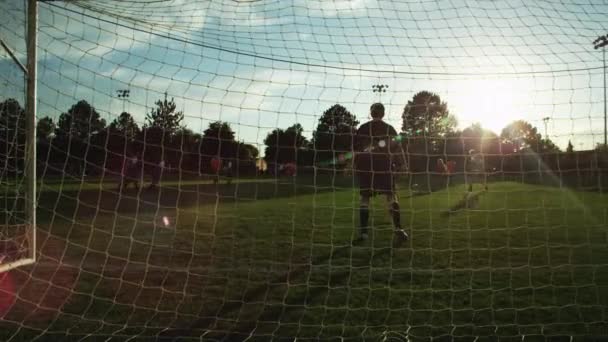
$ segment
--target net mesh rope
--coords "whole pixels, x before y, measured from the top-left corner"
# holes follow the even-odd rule
[[[343,339],[425,339],[432,337],[607,336],[608,268],[607,154],[603,146],[603,56],[590,43],[606,31],[606,6],[590,1],[485,1],[151,1],[39,1],[37,150],[38,154],[38,263],[0,273],[0,340],[123,338],[195,340]],[[393,141],[403,146],[410,170],[398,176],[401,219],[411,241],[399,248],[392,248],[393,229],[383,196],[372,199],[369,240],[357,244],[360,193],[353,172],[353,131],[367,120],[373,102],[384,102],[387,121],[401,134]],[[23,73],[3,49],[1,53],[0,189],[3,209],[0,253],[6,258],[17,245],[23,218],[24,177],[21,171],[25,138],[23,114],[25,86]],[[0,38],[25,62],[25,2],[0,2]]]

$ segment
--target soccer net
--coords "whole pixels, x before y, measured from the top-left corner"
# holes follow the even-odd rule
[[[73,1],[39,1],[37,100],[37,263],[0,273],[0,340],[83,339],[270,340],[390,339],[587,337],[608,335],[605,315],[608,304],[608,157],[605,142],[605,84],[601,46],[606,39],[606,5],[594,2],[340,1]],[[6,265],[27,251],[23,185],[25,85],[22,72],[5,49],[0,54],[0,196],[3,209],[0,242],[0,265]],[[0,2],[0,38],[25,60],[25,3]],[[397,131],[372,140],[375,146],[361,146],[361,127],[371,120],[370,106],[378,101],[384,104],[384,121]],[[397,147],[407,166],[361,169],[360,156],[367,152],[371,164],[386,157],[384,146]],[[360,189],[364,172],[372,190],[389,190],[389,196],[368,196]],[[407,242],[394,246],[397,224],[410,236]],[[364,218],[368,222],[365,237],[360,229]]]

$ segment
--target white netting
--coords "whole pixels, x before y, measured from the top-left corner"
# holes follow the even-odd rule
[[[604,141],[603,54],[591,42],[608,32],[607,5],[594,2],[530,1],[157,1],[127,1],[40,1],[38,24],[38,263],[0,274],[0,340],[117,338],[196,340],[345,339],[512,338],[607,336],[608,282],[608,158]],[[356,129],[369,120],[370,105],[381,100],[387,110],[384,119],[400,133],[388,143],[402,147],[410,170],[397,179],[402,227],[411,237],[405,245],[393,249],[393,225],[382,196],[369,204],[369,240],[356,243],[362,213],[354,160],[360,148]],[[23,229],[23,146],[18,133],[25,92],[22,72],[7,53],[0,52],[0,110],[11,105],[14,121],[2,111],[0,194],[4,211],[0,242],[23,247],[24,241],[7,233]],[[25,61],[24,2],[4,1],[0,3],[0,37]]]

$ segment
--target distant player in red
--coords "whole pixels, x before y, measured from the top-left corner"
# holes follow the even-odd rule
[[[446,164],[441,157],[437,161],[436,168],[436,172],[441,183],[440,184],[442,188],[448,186],[449,179],[449,174],[448,169]]]
[[[211,160],[210,164],[213,175],[213,181],[216,185],[219,181],[219,175],[222,169],[222,161],[220,157],[216,156],[211,159]]]
[[[437,170],[436,168],[437,173],[442,174],[446,174],[448,173],[448,169],[446,164],[444,163],[443,159],[439,158],[437,161]]]
[[[450,175],[454,174],[456,167],[456,162],[451,160],[450,159],[447,163],[447,168],[449,176]]]
[[[447,167],[447,174],[448,172],[447,179],[447,185],[449,186],[450,182],[451,184],[451,179],[453,176],[456,170],[456,162],[452,160],[448,160],[446,165]]]
[[[283,170],[284,174],[288,176],[296,176],[297,174],[297,167],[295,163],[291,162],[286,164],[285,163]]]

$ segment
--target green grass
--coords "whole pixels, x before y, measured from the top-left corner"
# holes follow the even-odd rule
[[[135,335],[143,340],[163,338],[241,340],[250,335],[261,341],[271,338],[332,339],[343,337],[355,340],[409,337],[414,340],[430,337],[517,336],[608,335],[608,197],[602,194],[507,182],[490,184],[490,191],[478,193],[476,200],[462,206],[465,187],[460,185],[428,194],[400,191],[402,219],[412,241],[402,249],[391,249],[392,232],[383,197],[374,198],[371,219],[374,227],[369,242],[351,246],[358,219],[358,194],[350,179],[339,180],[303,178],[298,181],[242,180],[230,186],[222,185],[217,193],[209,182],[167,182],[160,193],[144,192],[138,198],[133,191],[121,197],[114,193],[115,184],[97,179],[90,182],[42,182],[40,186],[39,229],[64,244],[52,250],[42,250],[42,254],[75,271],[74,281],[64,287],[70,294],[55,316],[43,322],[9,313],[0,324],[0,340],[28,340],[33,336],[55,339],[116,336],[117,341]],[[27,304],[18,301],[13,310],[27,310]],[[35,272],[33,267],[24,267],[11,273]],[[163,225],[163,216],[169,220],[169,227]]]

